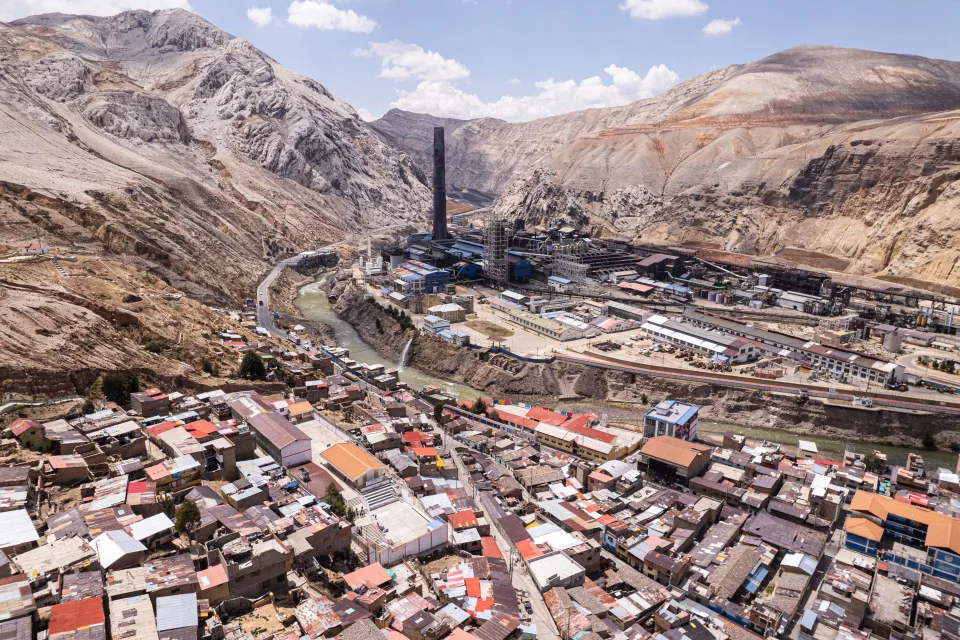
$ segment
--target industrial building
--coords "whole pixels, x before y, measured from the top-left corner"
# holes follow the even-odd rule
[[[883,386],[889,385],[900,381],[904,374],[904,366],[857,353],[826,346],[777,332],[756,328],[746,324],[693,309],[686,309],[683,315],[684,321],[699,327],[705,328],[744,338],[762,347],[770,354],[783,357],[788,357],[808,365],[821,372],[839,377],[856,378]]]
[[[672,321],[661,315],[653,315],[642,325],[642,329],[656,340],[670,343],[682,348],[709,356],[726,363],[744,363],[757,359],[760,355],[760,350],[753,343],[737,338],[732,338],[716,331],[700,328],[692,324]]]
[[[595,336],[600,331],[591,327],[581,328],[555,320],[543,317],[524,310],[517,304],[501,298],[492,298],[490,302],[490,308],[497,315],[515,324],[535,333],[560,341],[574,340],[586,337],[592,328]]]

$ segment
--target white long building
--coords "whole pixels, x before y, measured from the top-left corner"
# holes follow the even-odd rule
[[[787,357],[808,364],[813,368],[829,374],[868,381],[884,386],[900,381],[906,368],[893,362],[888,362],[855,352],[838,349],[778,332],[761,329],[733,320],[692,309],[686,309],[683,316],[687,322],[706,329],[721,331],[732,336],[740,336],[757,344],[772,355]]]
[[[742,363],[757,359],[760,355],[760,351],[753,343],[714,331],[697,327],[691,324],[673,321],[661,315],[653,315],[640,327],[656,340],[670,343],[682,348],[733,363]]]

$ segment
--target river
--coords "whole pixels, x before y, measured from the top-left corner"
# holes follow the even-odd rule
[[[875,444],[858,440],[843,441],[771,428],[749,428],[731,424],[701,420],[698,425],[698,430],[704,434],[722,434],[729,430],[743,434],[750,440],[766,440],[797,448],[799,438],[815,442],[823,458],[842,461],[844,449],[866,454],[878,450],[888,455],[888,464],[892,466],[905,464],[908,452],[916,452],[923,455],[925,466],[929,471],[944,466],[952,471],[957,468],[958,454],[948,451],[931,451],[920,449],[913,449],[882,444]]]
[[[381,356],[363,340],[352,326],[335,313],[325,293],[321,288],[321,284],[317,282],[306,286],[301,289],[295,304],[307,320],[323,323],[331,328],[339,346],[349,349],[351,358],[369,364],[380,364],[387,368],[399,368],[400,363],[388,360]],[[399,378],[411,388],[417,390],[427,385],[436,385],[458,398],[471,400],[481,396],[482,392],[465,385],[438,379],[412,366],[405,366],[398,374]]]
[[[775,442],[795,448],[799,438],[814,441],[825,458],[841,460],[846,447],[864,454],[877,449],[887,454],[889,465],[904,465],[908,453],[915,450],[896,446],[879,445],[853,440],[847,442],[810,435],[803,435],[784,430],[769,428],[747,428],[736,425],[702,420],[699,424],[699,430],[704,433],[721,434],[728,430],[745,434],[749,439]],[[295,303],[306,319],[325,324],[331,328],[339,346],[348,348],[353,359],[370,364],[380,364],[388,368],[399,368],[399,363],[388,360],[382,357],[362,339],[353,327],[334,312],[319,282],[301,288]],[[465,385],[439,379],[414,367],[407,366],[398,374],[401,380],[414,389],[419,389],[426,385],[437,385],[460,399],[472,399],[482,396],[482,392]],[[953,470],[957,467],[958,454],[947,451],[936,451],[916,450],[923,455],[926,467],[932,469],[943,467]]]

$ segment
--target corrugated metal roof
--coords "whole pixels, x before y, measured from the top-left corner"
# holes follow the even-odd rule
[[[15,547],[27,543],[39,541],[39,536],[26,510],[21,509],[13,511],[0,512],[0,549]]]
[[[174,524],[167,515],[163,513],[158,514],[132,524],[128,528],[132,537],[139,541],[141,541],[174,528]]]
[[[182,594],[157,598],[156,605],[157,630],[161,632],[173,629],[198,626],[197,593]]]
[[[92,540],[92,544],[98,555],[102,568],[108,569],[125,556],[147,551],[146,547],[126,532],[121,530],[106,531]]]

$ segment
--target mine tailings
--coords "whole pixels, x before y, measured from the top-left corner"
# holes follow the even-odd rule
[[[908,412],[873,407],[868,409],[761,391],[731,388],[705,382],[692,382],[662,378],[654,374],[631,373],[613,370],[583,362],[530,363],[506,356],[461,348],[435,337],[411,329],[405,332],[378,301],[353,285],[339,285],[337,302],[331,306],[317,284],[303,289],[296,303],[307,318],[333,326],[338,342],[348,329],[352,335],[351,358],[370,362],[373,350],[395,367],[410,337],[409,366],[401,376],[410,385],[459,383],[459,398],[472,398],[481,395],[555,406],[604,404],[634,407],[619,419],[611,408],[611,422],[620,422],[625,426],[636,424],[640,414],[662,399],[673,398],[700,406],[701,420],[751,430],[750,436],[795,445],[789,434],[836,443],[825,450],[835,451],[848,442],[861,452],[872,450],[866,443],[919,448],[920,439],[928,432],[937,437],[941,452],[922,452],[930,463],[955,467],[957,455],[946,451],[949,443],[960,442],[960,415]],[[593,411],[608,412],[603,406],[593,407]]]

